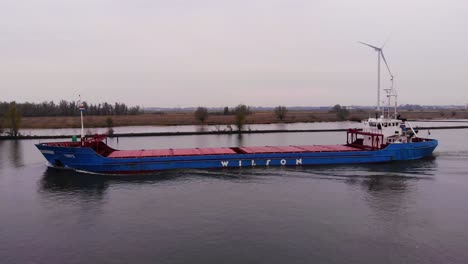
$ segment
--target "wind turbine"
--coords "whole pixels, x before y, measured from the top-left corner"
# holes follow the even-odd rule
[[[394,77],[391,72],[387,62],[383,53],[383,48],[385,45],[385,44],[381,47],[380,48],[366,43],[362,42],[359,41],[359,43],[370,47],[377,51],[378,58],[378,62],[377,81],[377,109],[379,112],[380,108],[380,63],[381,58],[383,59],[390,75],[391,79],[390,79],[393,84],[393,77]]]

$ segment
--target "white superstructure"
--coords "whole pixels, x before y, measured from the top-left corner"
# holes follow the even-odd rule
[[[377,111],[381,111],[380,115],[363,121],[364,125],[363,133],[369,135],[364,135],[363,140],[363,145],[374,147],[382,144],[401,143],[407,143],[413,141],[412,138],[418,138],[416,132],[406,120],[400,119],[397,110],[397,94],[394,85],[394,77],[383,54],[383,45],[381,48],[362,42],[360,43],[375,49],[378,53],[378,66],[377,81],[378,79],[377,88]],[[390,76],[390,87],[383,89],[386,95],[386,102],[382,102],[384,106],[381,109],[380,94],[380,58],[382,58]],[[379,137],[375,137],[375,135],[379,135]]]

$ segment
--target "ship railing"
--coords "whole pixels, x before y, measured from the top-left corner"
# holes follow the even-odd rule
[[[380,130],[376,128],[363,128],[361,131],[368,133],[381,134],[381,130]]]
[[[384,140],[384,135],[380,133],[372,132],[368,132],[362,129],[348,129],[347,134],[347,145],[363,148],[365,149],[376,150],[380,149],[386,146]],[[362,138],[358,138],[359,135],[372,137],[371,138],[371,145],[364,145],[363,142]]]

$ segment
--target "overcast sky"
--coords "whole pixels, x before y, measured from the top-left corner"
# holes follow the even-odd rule
[[[0,101],[76,100],[78,93],[89,102],[116,101],[134,105],[165,107],[210,106],[232,106],[240,103],[257,106],[309,106],[341,104],[346,105],[375,105],[377,53],[371,49],[356,42],[361,41],[380,46],[388,39],[384,52],[396,81],[400,103],[431,104],[464,104],[468,102],[468,1],[393,0],[389,1],[367,0],[318,1],[310,0],[236,0],[232,1],[206,0],[179,1],[175,0],[39,0],[0,0]],[[388,74],[382,70],[382,87],[389,86]]]

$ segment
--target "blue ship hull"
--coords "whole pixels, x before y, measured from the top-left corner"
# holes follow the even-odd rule
[[[373,163],[409,160],[419,159],[431,155],[438,144],[437,140],[427,139],[421,142],[387,144],[383,149],[370,150],[324,152],[279,153],[259,154],[237,154],[215,155],[200,155],[157,157],[145,157],[111,158],[98,154],[92,147],[76,147],[56,146],[44,144],[37,144],[36,146],[52,166],[102,174],[122,174],[145,173],[174,169],[205,169],[255,167],[316,165],[323,164],[340,164]]]

